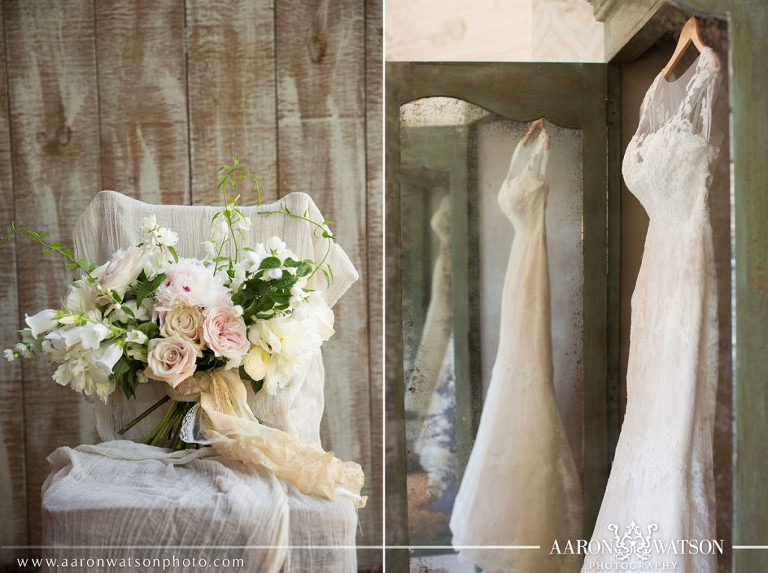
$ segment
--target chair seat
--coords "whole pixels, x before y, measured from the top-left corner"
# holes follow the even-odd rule
[[[42,505],[44,557],[88,559],[103,559],[104,563],[94,562],[93,566],[105,571],[121,571],[129,564],[143,571],[164,570],[190,570],[193,559],[206,561],[206,570],[240,570],[274,572],[311,571],[356,572],[355,540],[357,517],[353,499],[341,491],[334,502],[304,495],[266,471],[260,471],[216,456],[210,448],[176,452],[123,440],[58,449],[48,457],[52,470],[43,487]],[[69,565],[49,567],[48,571],[71,570]],[[231,567],[234,559],[243,559],[239,567]]]

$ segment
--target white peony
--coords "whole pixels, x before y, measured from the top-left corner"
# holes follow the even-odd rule
[[[258,381],[264,379],[267,374],[270,360],[270,354],[260,346],[255,345],[250,348],[243,361],[243,366],[246,372],[253,380]]]
[[[58,326],[58,320],[55,319],[56,311],[49,309],[45,309],[30,317],[29,315],[25,315],[25,321],[32,333],[33,337],[38,338],[43,333],[52,330]]]
[[[295,375],[299,373],[307,364],[312,355],[321,347],[322,340],[317,331],[316,325],[306,320],[298,320],[293,317],[283,316],[277,316],[267,320],[257,320],[250,328],[248,332],[248,338],[253,345],[258,346],[269,354],[270,358],[264,378],[264,389],[270,394],[275,394],[279,388],[285,387]]]
[[[335,332],[334,327],[334,315],[333,311],[324,300],[321,293],[317,291],[309,293],[303,304],[299,305],[293,312],[292,316],[298,320],[314,323],[314,327],[322,340],[326,342]]]
[[[154,313],[156,315],[178,308],[184,307],[197,306],[205,308],[213,306],[231,304],[229,289],[223,285],[221,277],[214,276],[213,268],[203,266],[200,261],[193,259],[180,259],[177,263],[170,264],[165,271],[166,278],[156,291]]]
[[[61,363],[53,375],[53,379],[60,385],[68,386],[89,396],[96,395],[106,403],[107,397],[114,391],[115,385],[110,382],[109,378],[115,365],[122,355],[122,350],[117,343],[102,344],[95,349],[86,349],[79,344],[67,349],[63,337],[59,337],[57,333],[50,333],[43,348],[54,357],[54,361]]]

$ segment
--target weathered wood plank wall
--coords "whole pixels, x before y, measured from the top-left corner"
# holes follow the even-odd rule
[[[74,222],[99,189],[113,189],[153,204],[216,204],[215,168],[238,154],[262,182],[262,200],[269,201],[296,190],[310,192],[326,218],[336,221],[335,234],[362,277],[336,307],[337,334],[326,346],[326,414],[323,425],[323,445],[344,459],[358,460],[366,471],[369,506],[360,512],[360,544],[375,545],[381,542],[382,272],[381,68],[382,0],[233,0],[132,0],[118,3],[105,0],[7,0],[3,2],[0,65],[0,233],[11,224],[49,232],[59,242],[70,244]],[[45,365],[31,361],[10,364],[2,361],[0,375],[0,545],[37,545],[40,541],[40,488],[49,471],[45,457],[57,447],[97,441],[90,405],[78,395],[53,383]],[[0,254],[0,346],[9,347],[25,313],[57,303],[68,280],[60,260],[43,258],[36,245],[23,241],[3,245]],[[381,552],[360,552],[360,567],[378,564]],[[4,550],[4,561],[27,553]],[[243,197],[243,204],[255,203],[255,197]]]

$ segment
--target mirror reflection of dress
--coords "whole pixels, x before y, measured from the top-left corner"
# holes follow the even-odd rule
[[[414,445],[421,465],[427,472],[430,498],[438,497],[444,491],[455,491],[457,479],[457,467],[455,423],[456,415],[454,353],[452,333],[450,223],[450,199],[446,194],[431,219],[431,226],[438,239],[438,247],[432,279],[431,297],[426,317],[424,332],[415,364],[416,369],[422,378],[422,386],[418,390],[426,400],[420,404],[426,409],[417,412],[421,417],[421,427]],[[445,512],[450,512],[452,499],[438,505],[448,505]]]
[[[545,220],[548,187],[544,180],[548,153],[548,137],[543,129],[533,144],[518,144],[513,154],[509,170],[498,197],[500,207],[514,225],[515,231],[502,293],[499,346],[476,439],[455,503],[450,523],[454,544],[463,560],[471,561],[486,572],[563,573],[578,570],[578,561],[572,558],[548,554],[554,539],[578,539],[582,530],[582,494],[579,476],[555,399],[551,330],[550,292]],[[460,547],[542,545],[540,550],[512,549],[480,549]]]
[[[713,462],[713,438],[718,366],[717,292],[712,234],[707,203],[711,165],[717,153],[711,138],[712,105],[719,77],[717,56],[711,48],[704,48],[698,59],[680,78],[669,83],[659,73],[641,105],[639,128],[627,148],[623,163],[624,180],[650,217],[642,261],[632,300],[630,347],[627,377],[627,408],[608,484],[592,539],[614,541],[614,525],[622,537],[635,523],[644,538],[675,540],[716,540]],[[676,555],[653,555],[652,559],[669,563],[669,568],[688,573],[716,573],[716,555]],[[617,558],[607,555],[589,555],[585,561],[584,572]]]

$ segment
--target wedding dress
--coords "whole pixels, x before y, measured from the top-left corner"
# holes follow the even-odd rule
[[[533,145],[518,144],[513,154],[509,170],[498,196],[499,206],[516,227],[502,293],[499,347],[476,439],[455,503],[450,523],[454,544],[462,560],[471,561],[486,572],[557,573],[578,570],[578,560],[548,554],[554,538],[575,538],[581,534],[582,492],[575,462],[555,400],[551,330],[550,293],[545,221],[548,187],[544,180],[548,155],[548,137],[542,129]],[[475,546],[510,546],[540,545],[542,549],[483,549]]]
[[[630,351],[627,376],[627,407],[612,469],[592,539],[620,543],[626,533],[637,538],[631,555],[621,554],[624,561],[649,559],[688,573],[716,573],[717,565],[715,555],[641,555],[641,551],[652,539],[679,540],[712,540],[716,538],[712,448],[718,366],[717,292],[712,239],[707,200],[711,165],[717,154],[711,131],[712,106],[719,76],[717,55],[705,47],[695,64],[678,79],[670,82],[658,74],[641,104],[639,128],[626,149],[622,173],[629,189],[637,196],[650,217],[643,258],[632,300]],[[582,571],[586,572],[617,563],[617,555],[588,555]]]
[[[119,388],[110,395],[106,405],[95,401],[95,418],[102,444],[59,448],[50,455],[51,472],[43,487],[43,543],[52,556],[161,559],[170,557],[208,559],[208,570],[230,570],[223,562],[219,568],[212,567],[214,558],[244,559],[244,570],[277,573],[312,571],[356,572],[357,497],[339,487],[334,501],[303,494],[268,471],[217,456],[212,448],[190,449],[177,452],[136,443],[158,423],[163,414],[162,407],[121,436],[116,431],[165,395],[165,384],[139,384],[135,398],[127,399]],[[201,258],[206,254],[201,242],[209,240],[211,219],[220,207],[150,205],[111,191],[99,192],[79,220],[74,233],[77,255],[100,264],[120,248],[139,243],[142,237],[141,220],[155,214],[158,224],[179,233],[178,253]],[[319,349],[302,372],[297,373],[288,385],[275,395],[247,390],[248,402],[255,415],[264,423],[302,441],[320,444],[319,429],[324,407],[324,369]],[[314,232],[311,225],[280,214],[265,216],[256,212],[278,211],[283,207],[321,223],[324,219],[310,197],[303,193],[292,193],[269,205],[241,207],[242,213],[253,222],[245,234],[246,244],[262,243],[272,236],[280,236],[299,257],[323,260],[330,242]],[[359,275],[339,244],[331,241],[327,259],[335,278],[329,287],[319,272],[308,286],[320,290],[329,306],[333,306]],[[53,546],[90,546],[76,553],[56,552]],[[186,546],[175,551],[162,548],[168,545]],[[183,563],[164,570],[184,570]],[[307,472],[299,461],[295,472]],[[143,570],[161,570],[156,564]],[[125,570],[119,566],[103,570]]]

